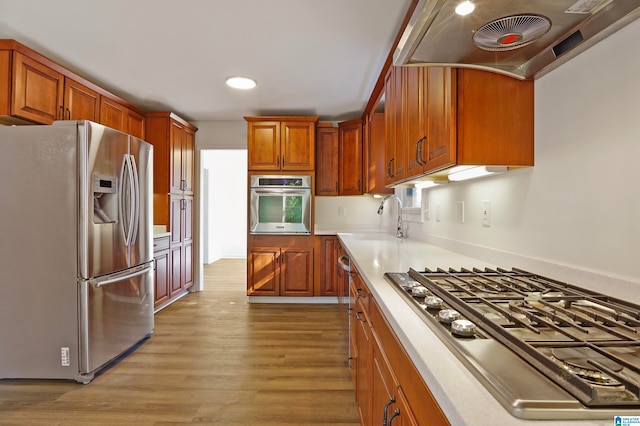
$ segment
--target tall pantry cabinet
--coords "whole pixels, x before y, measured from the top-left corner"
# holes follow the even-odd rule
[[[146,114],[145,130],[146,140],[154,146],[154,225],[167,225],[167,230],[170,234],[169,261],[168,269],[169,277],[168,287],[169,298],[164,303],[157,301],[156,309],[171,302],[185,294],[193,284],[193,260],[194,180],[194,156],[196,127],[172,112],[155,112]]]

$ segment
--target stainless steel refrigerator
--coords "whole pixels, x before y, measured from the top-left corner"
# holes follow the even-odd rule
[[[0,126],[0,379],[71,379],[88,384],[100,369],[152,334],[154,324],[153,309],[152,196],[153,146],[141,140],[90,121],[60,121],[47,126]]]

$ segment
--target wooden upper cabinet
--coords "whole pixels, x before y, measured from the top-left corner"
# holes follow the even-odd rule
[[[127,133],[140,139],[145,140],[145,120],[144,115],[130,109],[127,109],[126,123],[125,124]]]
[[[315,121],[309,122],[286,121],[282,123],[281,144],[282,170],[306,170],[313,171],[315,163]]]
[[[249,170],[280,170],[280,122],[268,121],[264,122],[248,122],[248,166]]]
[[[315,128],[318,117],[244,117],[248,124],[248,169],[256,171],[313,171],[315,164]]]
[[[34,51],[13,40],[0,39],[0,122],[4,124],[50,124],[56,120],[90,120],[144,139],[144,116],[141,110],[100,87]]]
[[[64,86],[64,102],[63,119],[74,120],[88,120],[98,122],[100,118],[99,114],[100,108],[100,94],[96,91],[72,79],[67,77]]]
[[[13,52],[13,73],[12,82],[13,92],[11,102],[12,115],[24,119],[43,124],[50,124],[54,121],[61,118],[61,112],[63,101],[64,75],[33,59],[18,52]]]
[[[404,142],[405,134],[403,103],[403,70],[398,67],[391,67],[386,77],[385,84],[385,120],[387,137],[385,143],[385,185],[388,185],[403,181],[405,174],[404,166],[405,162],[403,140]]]
[[[101,97],[100,116],[100,123],[108,127],[124,132],[126,132],[126,125],[127,109],[122,105],[106,97]]]
[[[470,69],[457,69],[457,154],[456,165],[489,165],[534,166],[534,82],[530,80],[522,81],[499,74]]]
[[[365,126],[367,137],[365,138],[368,142],[365,149],[364,176],[366,183],[366,187],[365,192],[369,194],[392,194],[395,190],[384,187],[386,169],[385,166],[385,143],[386,139],[385,116],[384,112],[378,112],[370,115]]]
[[[470,69],[455,69],[447,67],[405,67],[401,69],[392,66],[385,82],[385,119],[387,140],[385,145],[386,185],[401,183],[422,175],[438,173],[455,165],[530,166],[534,164],[533,150],[534,146],[533,119],[533,82],[519,80],[495,73]]]
[[[424,108],[427,119],[425,138],[419,145],[419,155],[425,172],[436,171],[456,164],[457,158],[457,123],[456,119],[457,101],[456,70],[451,68],[433,67],[424,70],[424,85],[425,89]]]
[[[404,156],[406,171],[405,178],[411,178],[423,173],[423,165],[420,154],[427,132],[427,113],[424,100],[428,97],[425,88],[425,76],[428,71],[421,67],[408,67],[402,70],[404,74],[404,79],[402,88],[404,101],[403,106],[403,114],[405,118],[405,131],[406,137],[404,140]]]
[[[319,123],[316,132],[316,169],[315,192],[315,196],[336,196],[339,194],[338,181],[339,172],[338,165],[338,153],[339,149],[338,138],[338,128],[329,123]]]
[[[358,119],[345,122],[339,123],[339,195],[359,195],[363,194],[362,171],[363,158],[362,143],[362,121]]]

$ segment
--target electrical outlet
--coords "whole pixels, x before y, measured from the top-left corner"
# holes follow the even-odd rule
[[[345,208],[343,206],[339,206],[338,209],[338,216],[345,216]]]
[[[458,201],[457,204],[457,219],[458,223],[464,223],[465,220],[464,215],[464,201]]]
[[[482,203],[483,207],[482,216],[482,226],[485,227],[490,227],[491,221],[491,201],[489,200],[483,200]]]
[[[438,201],[438,203],[436,203],[435,214],[435,218],[436,222],[440,222],[441,220],[441,205]]]
[[[61,347],[61,366],[66,367],[70,366],[70,355],[69,348],[67,347]]]

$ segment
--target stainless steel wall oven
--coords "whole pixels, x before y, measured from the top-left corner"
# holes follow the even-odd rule
[[[311,182],[311,175],[290,176],[274,175],[256,175],[250,177],[250,192],[249,233],[254,234],[311,234],[311,208],[312,199]]]

